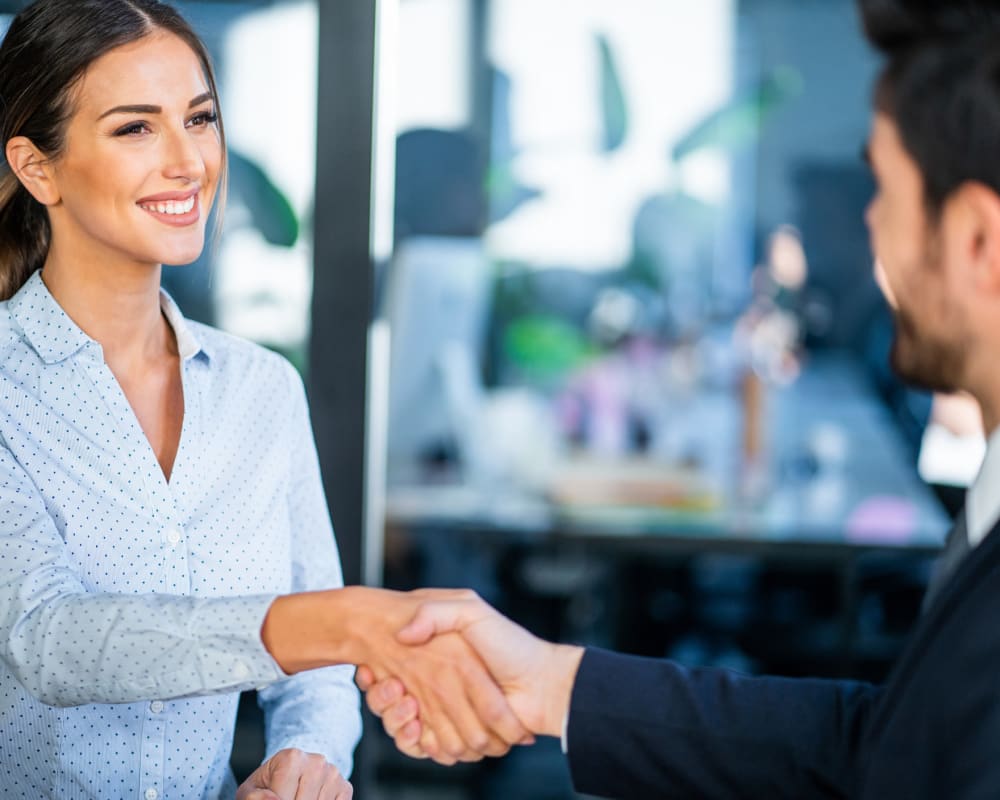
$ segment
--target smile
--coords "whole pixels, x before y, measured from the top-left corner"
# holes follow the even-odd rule
[[[168,199],[151,199],[138,202],[138,206],[160,222],[173,227],[186,227],[199,221],[201,217],[198,194],[195,193],[186,198]]]
[[[191,212],[196,202],[196,196],[194,195],[184,201],[167,201],[144,203],[139,204],[144,210],[151,211],[161,214],[172,215],[182,215]]]

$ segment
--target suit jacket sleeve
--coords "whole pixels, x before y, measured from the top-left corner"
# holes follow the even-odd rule
[[[568,756],[574,784],[579,791],[606,797],[647,798],[793,798],[797,800],[848,796],[852,789],[865,722],[882,691],[868,684],[818,680],[749,677],[719,668],[690,669],[669,661],[625,656],[598,650],[586,651],[573,690],[568,727]]]

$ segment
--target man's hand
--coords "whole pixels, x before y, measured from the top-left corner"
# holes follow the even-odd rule
[[[287,673],[332,663],[368,664],[376,681],[398,676],[419,705],[422,719],[421,750],[411,754],[428,756],[444,764],[481,759],[484,755],[502,755],[528,735],[476,652],[457,634],[428,637],[422,643],[406,644],[397,640],[396,633],[415,617],[422,604],[432,599],[444,601],[464,597],[464,593],[442,590],[402,593],[364,587],[352,587],[335,591],[291,595],[276,599],[265,620],[261,635],[265,646]]]
[[[474,648],[504,693],[514,712],[531,733],[560,737],[568,712],[573,683],[583,652],[582,648],[551,644],[534,636],[501,615],[472,592],[454,592],[451,597],[418,594],[424,600],[413,619],[398,633],[399,640],[414,647],[435,641],[437,637],[457,633]],[[419,756],[426,739],[423,706],[404,676],[392,673],[396,680],[382,676],[362,665],[357,672],[357,683],[367,694],[367,702],[372,711],[383,718],[383,725],[403,752]]]
[[[352,800],[354,787],[321,755],[308,753],[295,749],[286,749],[280,751],[261,765],[239,788],[235,800]]]

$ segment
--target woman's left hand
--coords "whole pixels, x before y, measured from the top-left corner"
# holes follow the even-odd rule
[[[350,782],[340,774],[338,769],[322,756],[296,749],[286,749],[280,751],[260,766],[238,789],[235,800],[352,800],[353,788]]]

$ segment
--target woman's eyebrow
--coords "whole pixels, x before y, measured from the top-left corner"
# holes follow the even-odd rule
[[[114,107],[101,114],[98,118],[99,120],[116,113],[126,113],[157,114],[162,113],[162,107],[155,105],[136,104],[134,105],[123,105]],[[214,98],[212,92],[206,92],[192,99],[187,107],[192,108]]]

